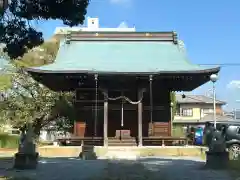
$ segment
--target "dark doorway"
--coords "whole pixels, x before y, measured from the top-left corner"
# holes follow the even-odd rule
[[[135,139],[138,135],[138,120],[137,105],[134,105],[126,103],[123,106],[123,114],[122,111],[122,106],[120,102],[119,104],[115,104],[109,107],[108,122],[108,136],[111,137],[122,138],[119,133],[123,133],[123,130],[125,133],[125,135],[126,139],[129,133],[129,137],[134,137]],[[123,115],[123,119],[122,121],[122,117]]]

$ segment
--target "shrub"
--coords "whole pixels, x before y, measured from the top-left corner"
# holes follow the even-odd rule
[[[39,141],[38,144],[38,146],[48,146],[53,145],[53,142],[47,141]]]
[[[6,133],[0,133],[0,148],[17,148],[19,143],[19,136],[15,135],[10,135]]]

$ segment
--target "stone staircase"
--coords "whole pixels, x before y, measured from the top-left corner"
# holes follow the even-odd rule
[[[126,138],[122,139],[118,138],[109,138],[108,141],[108,146],[137,146],[137,143],[135,138]]]

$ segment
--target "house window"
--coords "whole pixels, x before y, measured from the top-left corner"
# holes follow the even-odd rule
[[[202,114],[209,114],[214,112],[212,108],[204,108],[202,112],[204,113]]]
[[[182,116],[193,116],[193,112],[192,108],[188,108],[186,109],[182,109]]]
[[[240,132],[240,127],[238,127],[237,129],[237,133],[239,136]]]

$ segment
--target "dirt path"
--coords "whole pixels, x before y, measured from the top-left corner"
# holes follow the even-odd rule
[[[21,176],[30,177],[34,180],[53,180],[58,179],[71,180],[75,180],[82,179],[80,180],[109,179],[114,179],[145,180],[149,179],[154,180],[201,180],[232,180],[228,172],[224,171],[219,171],[207,170],[203,169],[204,163],[198,159],[194,158],[188,158],[157,157],[153,158],[147,158],[141,159],[137,161],[131,161],[123,160],[119,161],[115,160],[102,160],[84,161],[79,159],[59,158],[42,159],[40,162],[37,170],[21,171],[11,170],[11,161],[0,162],[0,176],[12,176],[23,177]]]

